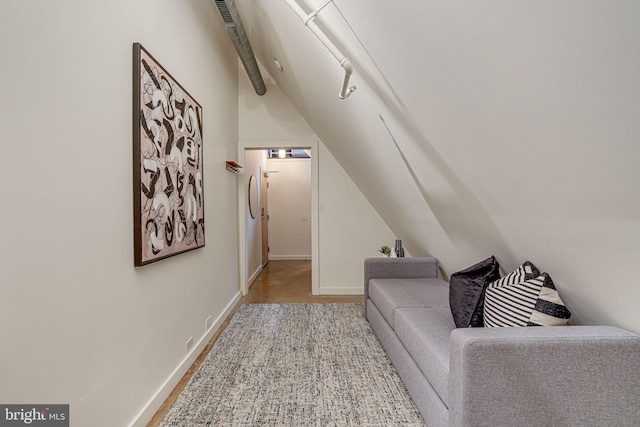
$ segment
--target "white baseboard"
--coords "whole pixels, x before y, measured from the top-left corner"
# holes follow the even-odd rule
[[[321,285],[318,291],[318,295],[364,295],[363,287],[324,287]]]
[[[258,276],[262,272],[263,268],[261,265],[251,276],[248,280],[248,287],[250,287]]]
[[[312,260],[311,255],[273,255],[269,254],[269,260]]]
[[[147,425],[164,402],[168,397],[187,371],[193,364],[209,342],[238,303],[242,294],[238,292],[229,303],[213,324],[175,369],[160,388],[130,423],[128,427],[143,427]]]

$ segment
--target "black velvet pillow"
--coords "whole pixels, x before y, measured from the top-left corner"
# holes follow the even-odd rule
[[[450,306],[456,327],[460,328],[473,327],[480,327],[484,326],[483,314],[484,302],[484,295],[487,285],[499,279],[500,278],[499,265],[494,256],[491,257],[461,271],[452,274],[450,278],[450,289],[449,298]]]

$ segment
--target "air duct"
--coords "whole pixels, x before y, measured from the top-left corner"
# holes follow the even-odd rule
[[[225,27],[231,38],[241,61],[256,92],[260,96],[266,94],[266,86],[260,71],[252,49],[236,6],[234,0],[214,0],[217,7],[224,22]]]

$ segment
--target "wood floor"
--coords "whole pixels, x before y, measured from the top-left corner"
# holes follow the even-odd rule
[[[220,329],[208,344],[146,427],[155,427],[159,425],[164,416],[209,352],[220,335],[224,330],[240,305],[256,303],[354,303],[363,301],[363,296],[313,296],[311,292],[311,261],[269,261],[263,270],[253,283],[247,295],[243,297],[233,311],[223,323]]]

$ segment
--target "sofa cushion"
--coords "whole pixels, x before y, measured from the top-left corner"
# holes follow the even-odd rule
[[[396,334],[445,405],[448,405],[449,346],[450,334],[456,327],[449,309],[445,307],[435,307],[433,308],[400,308],[396,310]]]
[[[484,326],[483,317],[484,295],[486,287],[492,282],[500,279],[499,264],[493,255],[488,258],[465,269],[452,274],[450,278],[450,288],[449,301],[454,322],[458,328],[475,327],[480,327]]]
[[[484,313],[485,319],[485,326],[491,327],[510,326],[559,326],[567,324],[571,314],[560,297],[550,277],[546,272],[536,278],[527,280],[521,283],[497,287],[487,288]]]
[[[395,329],[394,314],[395,309],[407,307],[444,307],[449,308],[448,298],[449,290],[447,283],[440,279],[436,278],[421,278],[415,279],[399,278],[387,279],[371,279],[369,282],[369,297],[376,306],[392,328]]]

